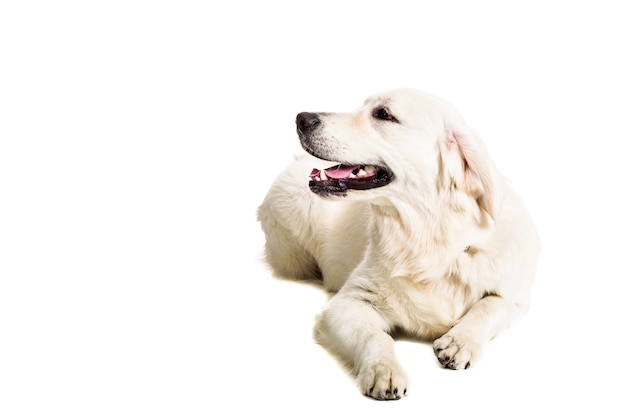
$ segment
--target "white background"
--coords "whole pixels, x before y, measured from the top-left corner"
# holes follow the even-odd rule
[[[131,1],[4,1],[0,6],[0,416],[123,416],[278,415],[570,415],[624,415],[624,252],[625,32],[619,1],[450,2],[418,1],[215,2]],[[348,111],[357,108],[369,94],[392,87],[414,87],[449,99],[482,135],[497,163],[526,199],[545,243],[531,312],[522,322],[492,342],[476,367],[463,373],[441,370],[428,344],[403,340],[397,343],[398,354],[411,379],[411,394],[401,401],[381,403],[361,397],[352,379],[311,337],[312,321],[327,297],[319,288],[275,279],[259,261],[264,239],[254,213],[272,181],[298,150],[294,119],[299,111]]]

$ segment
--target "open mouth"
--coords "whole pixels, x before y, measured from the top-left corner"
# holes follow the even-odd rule
[[[340,164],[323,170],[313,169],[310,175],[309,188],[314,192],[321,195],[343,195],[347,194],[348,190],[367,190],[384,186],[390,183],[394,177],[392,172],[385,168],[379,166],[369,165],[348,165]]]

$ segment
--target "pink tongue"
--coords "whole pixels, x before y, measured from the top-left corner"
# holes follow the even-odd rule
[[[325,170],[327,177],[334,179],[341,179],[346,178],[355,170],[356,166],[348,166],[341,165],[329,168]]]

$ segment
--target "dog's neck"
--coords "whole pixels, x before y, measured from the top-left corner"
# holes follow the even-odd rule
[[[446,206],[436,207],[438,211],[428,210],[428,206],[404,199],[383,199],[372,202],[373,226],[373,240],[374,250],[389,261],[389,269],[393,271],[393,275],[418,275],[425,271],[443,274],[460,254],[468,254],[467,249],[475,251],[475,242],[468,240],[470,235],[475,236],[467,227],[467,217],[474,218],[476,228],[482,229],[482,214],[462,212]],[[407,269],[402,271],[397,270],[397,265],[404,265]]]

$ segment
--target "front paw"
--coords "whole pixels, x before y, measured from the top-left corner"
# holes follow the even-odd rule
[[[397,400],[407,395],[407,379],[404,372],[400,366],[396,364],[384,363],[381,362],[365,368],[358,374],[358,382],[362,393],[367,396],[371,397],[378,400]]]
[[[433,345],[433,349],[441,365],[446,368],[458,370],[470,368],[471,364],[478,358],[481,348],[480,344],[474,342],[469,338],[459,334],[453,335],[448,333],[436,340]]]

